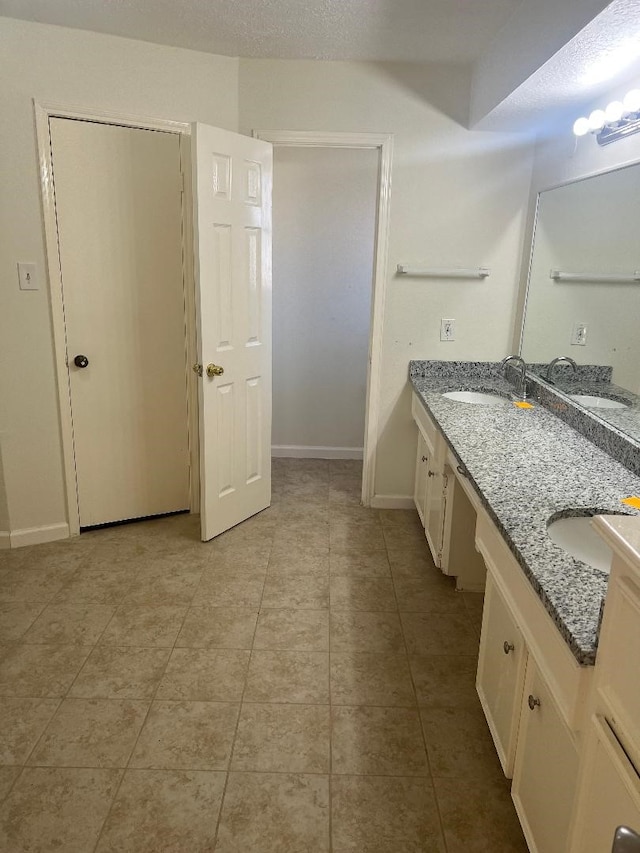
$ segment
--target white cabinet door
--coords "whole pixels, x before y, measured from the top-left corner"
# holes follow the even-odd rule
[[[269,506],[271,497],[271,219],[272,147],[269,143],[196,123],[192,135],[192,154],[195,210],[194,229],[196,252],[196,313],[199,361],[204,369],[199,396],[202,540],[208,540]]]
[[[527,651],[523,638],[507,605],[489,573],[486,579],[486,586],[476,687],[505,775],[511,779],[513,771],[520,715]]]
[[[579,790],[575,824],[570,853],[602,853],[610,851],[615,829],[622,824],[628,826],[640,832],[640,779],[633,765],[629,760],[604,717],[594,718],[586,749],[586,757]]]
[[[579,757],[572,734],[561,716],[548,687],[531,656],[528,657],[513,780],[512,797],[531,853],[566,853],[568,846],[568,836],[576,785]]]
[[[422,432],[419,428],[418,431],[418,440],[416,461],[414,491],[414,502],[423,526],[425,526],[425,517],[427,482],[428,448]]]

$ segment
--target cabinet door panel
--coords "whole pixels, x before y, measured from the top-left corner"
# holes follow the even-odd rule
[[[587,748],[587,755],[580,789],[576,825],[571,853],[599,853],[610,850],[616,828],[620,825],[626,825],[640,832],[640,779],[605,719],[600,716],[594,720]]]
[[[428,450],[422,431],[418,428],[418,440],[416,462],[414,490],[414,502],[424,528],[425,522],[425,515],[427,480]]]
[[[512,789],[512,795],[529,848],[534,853],[565,853],[568,848],[568,834],[576,785],[579,756],[570,731],[564,722],[546,684],[533,659],[528,657]]]
[[[499,592],[490,574],[487,575],[477,679],[477,689],[504,772],[508,778],[512,777],[515,754],[527,651],[521,634],[506,603]]]

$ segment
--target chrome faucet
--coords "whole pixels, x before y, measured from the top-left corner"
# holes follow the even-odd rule
[[[562,362],[566,362],[572,367],[574,374],[577,372],[577,365],[575,361],[571,358],[566,356],[561,356],[553,359],[548,366],[546,373],[546,381],[551,384],[555,384],[555,383],[552,377],[553,370],[558,363]]]
[[[526,383],[526,373],[527,367],[523,358],[518,355],[509,355],[500,361],[500,367],[502,370],[512,361],[518,362],[520,366],[520,378],[518,383],[515,387],[517,396],[522,400],[526,399],[527,394]]]

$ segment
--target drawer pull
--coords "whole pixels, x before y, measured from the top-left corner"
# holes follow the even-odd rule
[[[428,461],[428,457],[423,455],[421,458],[422,463],[423,462],[427,462]]]
[[[428,477],[430,478],[436,476],[436,472],[429,470],[428,473]]]
[[[469,474],[467,470],[464,466],[458,464],[457,469],[458,473],[467,478],[469,477]]]
[[[536,707],[540,707],[541,703],[539,698],[535,697],[531,694],[529,694],[528,699],[528,706],[532,712]]]
[[[503,650],[505,655],[508,655],[510,652],[515,650],[515,648],[514,644],[510,644],[505,639],[503,646]]]

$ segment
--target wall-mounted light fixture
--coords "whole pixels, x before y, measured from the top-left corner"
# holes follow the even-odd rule
[[[576,136],[583,136],[591,132],[596,134],[596,138],[599,145],[605,145],[632,134],[640,131],[640,89],[634,89],[627,93],[622,101],[613,101],[604,110],[596,109],[588,117],[580,117],[574,122],[573,131]]]

